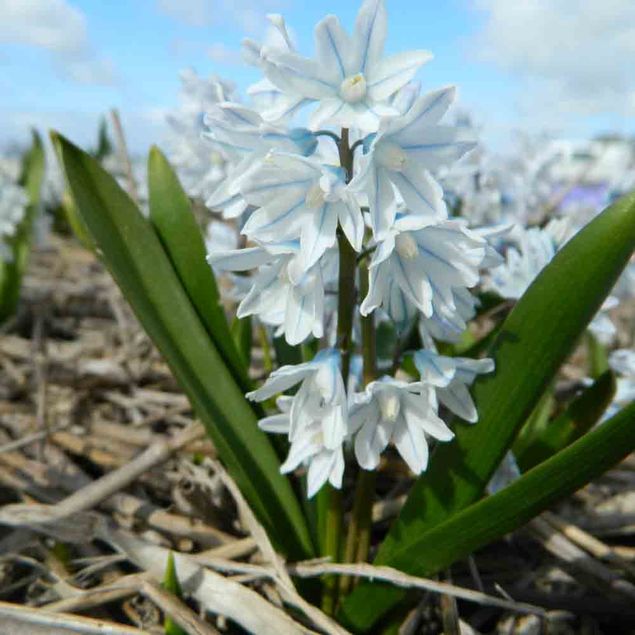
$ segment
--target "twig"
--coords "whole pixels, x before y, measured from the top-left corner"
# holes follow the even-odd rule
[[[390,567],[372,565],[363,563],[357,564],[339,564],[335,563],[311,564],[297,563],[288,567],[291,574],[301,577],[314,577],[329,574],[354,576],[387,582],[400,587],[421,589],[436,593],[444,594],[482,605],[493,606],[520,613],[544,615],[544,609],[528,604],[505,600],[476,591],[445,583],[409,575]]]
[[[85,635],[144,635],[145,631],[109,622],[63,613],[55,613],[32,607],[0,602],[0,632],[15,635],[60,635],[81,633]]]
[[[56,522],[94,507],[128,485],[147,471],[166,460],[171,454],[194,440],[203,436],[204,432],[200,424],[194,424],[168,440],[163,440],[155,443],[128,463],[98,479],[60,502],[54,506],[14,504],[0,508],[0,524],[12,526],[31,526]]]

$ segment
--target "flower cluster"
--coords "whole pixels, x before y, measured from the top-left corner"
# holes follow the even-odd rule
[[[233,297],[239,299],[237,317],[254,316],[293,346],[315,338],[319,352],[306,363],[279,367],[249,398],[260,401],[276,400],[279,412],[260,421],[262,430],[286,435],[291,446],[283,472],[307,466],[309,497],[327,481],[340,488],[345,466],[345,452],[349,447],[363,469],[374,470],[391,443],[416,475],[427,468],[430,442],[449,442],[454,435],[439,413],[453,413],[470,423],[479,418],[468,388],[478,375],[493,372],[493,361],[443,356],[437,352],[436,341],[458,341],[479,304],[471,290],[480,283],[483,269],[501,263],[485,233],[471,230],[465,221],[451,217],[435,172],[469,152],[475,145],[470,129],[441,122],[456,97],[451,86],[422,95],[413,78],[432,55],[422,50],[385,57],[386,13],[383,0],[364,0],[351,36],[334,16],[327,16],[315,28],[315,58],[304,58],[291,44],[282,17],[270,16],[279,43],[263,46],[248,40],[245,45],[248,58],[266,77],[248,91],[254,102],[250,105],[220,99],[204,115],[206,141],[226,160],[224,176],[208,198],[206,205],[239,223],[245,246],[225,248],[216,239],[207,259],[217,271],[232,272]],[[378,372],[364,365],[364,387],[360,392],[355,354],[374,345],[373,324],[385,320],[394,328],[401,347],[416,334],[420,347],[410,350],[420,378]],[[308,126],[294,125],[297,112],[309,107]],[[295,394],[283,394],[299,384]],[[407,351],[396,350],[397,359]]]
[[[25,214],[28,203],[28,199],[25,191],[20,187],[7,175],[0,171],[0,260],[6,262],[12,260],[12,250],[10,249],[9,242],[16,232],[19,225]]]

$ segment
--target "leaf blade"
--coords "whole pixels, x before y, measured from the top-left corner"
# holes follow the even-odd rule
[[[278,548],[292,557],[303,557],[313,552],[310,536],[297,499],[288,480],[279,473],[279,462],[266,435],[257,428],[255,415],[208,335],[179,280],[152,227],[112,177],[103,170],[95,160],[60,136],[54,134],[53,139],[60,156],[78,210],[102,252],[104,261],[146,330],[164,356],[210,435],[221,457]]]

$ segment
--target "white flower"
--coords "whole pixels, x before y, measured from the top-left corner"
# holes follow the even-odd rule
[[[518,226],[514,227],[514,237],[518,247],[509,247],[506,253],[505,262],[491,271],[489,276],[486,280],[486,286],[504,298],[513,299],[519,299],[542,270],[550,262],[557,252],[558,246],[551,233],[538,227],[527,229]]]
[[[371,225],[376,239],[382,239],[393,225],[396,211],[394,187],[398,191],[406,205],[411,211],[436,220],[447,218],[447,211],[442,188],[428,171],[456,160],[475,146],[471,133],[466,128],[437,125],[454,99],[455,90],[451,87],[433,92],[418,98],[404,116],[382,119],[377,136],[371,136],[367,143],[370,147],[365,166],[353,181],[353,187],[367,193],[370,211]]]
[[[279,122],[291,117],[296,113],[299,108],[308,103],[302,96],[286,94],[272,83],[268,78],[264,78],[248,87],[247,92],[254,106],[268,121]],[[248,38],[243,41],[242,51],[245,62],[263,71],[267,63],[264,56],[264,51],[276,49],[282,51],[295,51],[282,16],[278,14],[270,14],[266,17],[270,23],[264,46]]]
[[[380,456],[391,440],[414,474],[419,474],[427,468],[429,454],[427,436],[446,442],[454,437],[453,433],[436,414],[437,406],[433,390],[420,382],[408,383],[385,376],[378,380],[368,384],[364,393],[355,395],[355,401],[350,411],[351,429],[358,430],[354,445],[356,458],[361,467],[367,470],[375,469],[379,463]]]
[[[302,382],[298,392],[293,396],[289,414],[289,439],[292,443],[305,434],[304,430],[308,425],[319,424],[321,433],[320,444],[331,450],[339,448],[347,434],[348,417],[346,392],[340,370],[340,353],[334,349],[324,349],[316,355],[312,361],[296,365],[283,366],[272,373],[262,387],[247,394],[247,398],[258,401],[263,401]]]
[[[300,254],[305,270],[313,266],[336,241],[338,222],[355,251],[361,250],[364,228],[363,217],[354,196],[347,190],[343,169],[321,165],[317,162],[300,156],[280,153],[270,153],[261,163],[243,182],[240,190],[246,201],[259,208],[251,215],[241,232],[251,239],[266,242],[300,238]]]
[[[280,469],[281,473],[288,473],[293,471],[303,464],[308,465],[307,476],[307,497],[312,498],[327,481],[337,489],[341,488],[345,464],[342,444],[332,449],[325,446],[323,442],[322,426],[320,420],[309,420],[302,428],[291,443],[288,455]],[[288,434],[290,430],[290,413],[292,406],[293,398],[288,396],[282,396],[277,399],[277,405],[281,413],[267,417],[259,421],[259,427],[266,432],[277,434]]]
[[[512,451],[508,451],[494,473],[487,486],[487,490],[488,494],[492,495],[502,490],[520,477],[521,473],[518,465]]]
[[[8,261],[12,258],[11,251],[8,247],[6,241],[15,235],[18,226],[24,217],[28,203],[28,199],[25,190],[16,184],[0,170],[0,260]]]
[[[599,342],[606,346],[610,345],[614,340],[617,334],[617,329],[615,325],[612,321],[609,312],[616,308],[620,302],[618,298],[614,296],[608,296],[604,302],[596,315],[589,324],[588,329]]]
[[[620,349],[612,352],[609,357],[609,365],[612,370],[618,374],[616,391],[612,405],[608,414],[614,414],[620,409],[626,406],[635,400],[635,350],[629,349]]]
[[[259,164],[269,151],[273,149],[289,152],[295,152],[307,156],[313,153],[318,145],[314,135],[304,128],[287,129],[266,124],[259,113],[240,104],[224,102],[218,104],[207,113],[204,120],[209,130],[203,134],[213,148],[224,154],[231,166],[226,177],[206,201],[207,206],[215,210],[222,210],[224,218],[236,218],[246,210],[247,204],[240,191],[242,183]]]
[[[293,242],[242,249],[208,253],[208,263],[220,270],[233,271],[246,271],[258,268],[258,272],[251,281],[251,288],[238,306],[237,315],[240,319],[249,315],[257,315],[264,323],[279,327],[277,335],[284,334],[288,343],[293,345],[301,343],[311,334],[318,339],[323,336],[324,286],[321,267],[319,262],[306,271],[299,255],[299,244]]]
[[[387,27],[386,13],[383,0],[366,0],[359,11],[353,36],[347,34],[336,16],[328,15],[315,28],[316,59],[306,59],[294,51],[279,47],[265,48],[261,51],[262,69],[269,80],[286,94],[312,102],[316,101],[320,104],[310,117],[310,127],[315,130],[325,124],[347,127],[355,127],[370,131],[376,130],[381,116],[398,114],[389,99],[411,80],[421,66],[432,57],[426,50],[403,53],[382,59]]]
[[[223,154],[210,148],[209,144],[201,137],[204,113],[215,104],[228,100],[234,89],[232,85],[215,76],[208,78],[202,78],[189,68],[181,73],[181,86],[179,107],[168,115],[167,119],[170,129],[168,144],[170,151],[170,160],[177,170],[181,182],[190,196],[207,198],[225,174],[226,162]]]
[[[423,217],[416,215],[406,215],[397,219],[391,230],[377,248],[371,261],[369,291],[360,308],[362,315],[367,315],[381,305],[389,305],[392,284],[398,285],[406,298],[429,319],[435,313],[445,317],[456,311],[455,290],[476,285],[479,280],[479,270],[486,253],[487,243],[458,221],[447,221],[431,224]]]
[[[478,413],[468,389],[474,381],[477,375],[489,373],[494,370],[494,361],[490,359],[475,359],[456,357],[446,357],[429,350],[419,350],[414,355],[414,363],[421,376],[421,381],[434,387],[439,401],[455,414],[464,420],[474,424],[478,419]]]
[[[419,331],[424,342],[431,338],[441,341],[454,343],[458,342],[467,327],[467,323],[476,315],[476,309],[480,304],[478,299],[467,288],[455,288],[453,294],[455,309],[451,310],[445,305],[440,305],[430,318],[422,317],[419,321]]]

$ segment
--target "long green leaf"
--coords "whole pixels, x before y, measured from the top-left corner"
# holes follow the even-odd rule
[[[525,472],[561,450],[583,435],[596,424],[612,400],[615,390],[615,377],[611,371],[607,371],[572,401],[564,412],[526,439],[519,446],[520,434],[514,446],[514,453],[521,471]]]
[[[238,383],[245,392],[250,389],[246,367],[234,343],[221,302],[214,275],[206,260],[206,251],[201,232],[193,213],[190,201],[182,188],[176,175],[165,157],[157,147],[152,147],[148,159],[148,174],[150,218],[169,257],[181,281],[210,336]]]
[[[254,414],[206,331],[152,227],[117,183],[95,160],[60,136],[53,135],[77,207],[98,246],[109,269],[146,330],[164,356],[208,431],[223,461],[278,548],[291,557],[307,557],[313,550],[307,527],[289,481],[279,473],[279,462],[267,437],[258,429]]]
[[[415,575],[431,576],[446,568],[460,558],[518,528],[560,499],[569,495],[628,455],[635,447],[635,402],[564,450],[528,472],[503,490],[470,506],[434,528],[419,535],[416,539],[393,551],[390,565]],[[376,611],[368,611],[367,599],[359,594],[349,599],[343,613],[344,625],[359,631],[370,629],[377,616]],[[403,591],[387,585],[374,585],[375,591],[381,590],[381,597],[394,603],[402,597]]]
[[[19,184],[25,189],[29,201],[24,217],[17,228],[16,234],[10,240],[10,246],[12,253],[12,260],[8,262],[0,261],[0,323],[7,319],[15,312],[19,298],[22,278],[27,266],[31,246],[34,222],[40,210],[41,189],[44,177],[45,167],[45,159],[44,150],[41,139],[38,133],[34,131],[32,135],[32,146],[23,158]]]
[[[376,560],[377,564],[394,565],[393,554],[416,542],[420,536],[479,498],[522,424],[530,414],[566,357],[570,354],[590,321],[600,307],[635,249],[635,195],[631,195],[608,208],[575,236],[540,274],[508,316],[494,344],[492,353],[496,363],[495,373],[478,381],[473,390],[480,421],[474,426],[456,425],[456,440],[438,447],[428,471],[415,484],[401,513],[381,547]],[[395,597],[368,583],[363,583],[355,590],[345,606],[346,615],[357,624],[372,623],[395,603]]]

